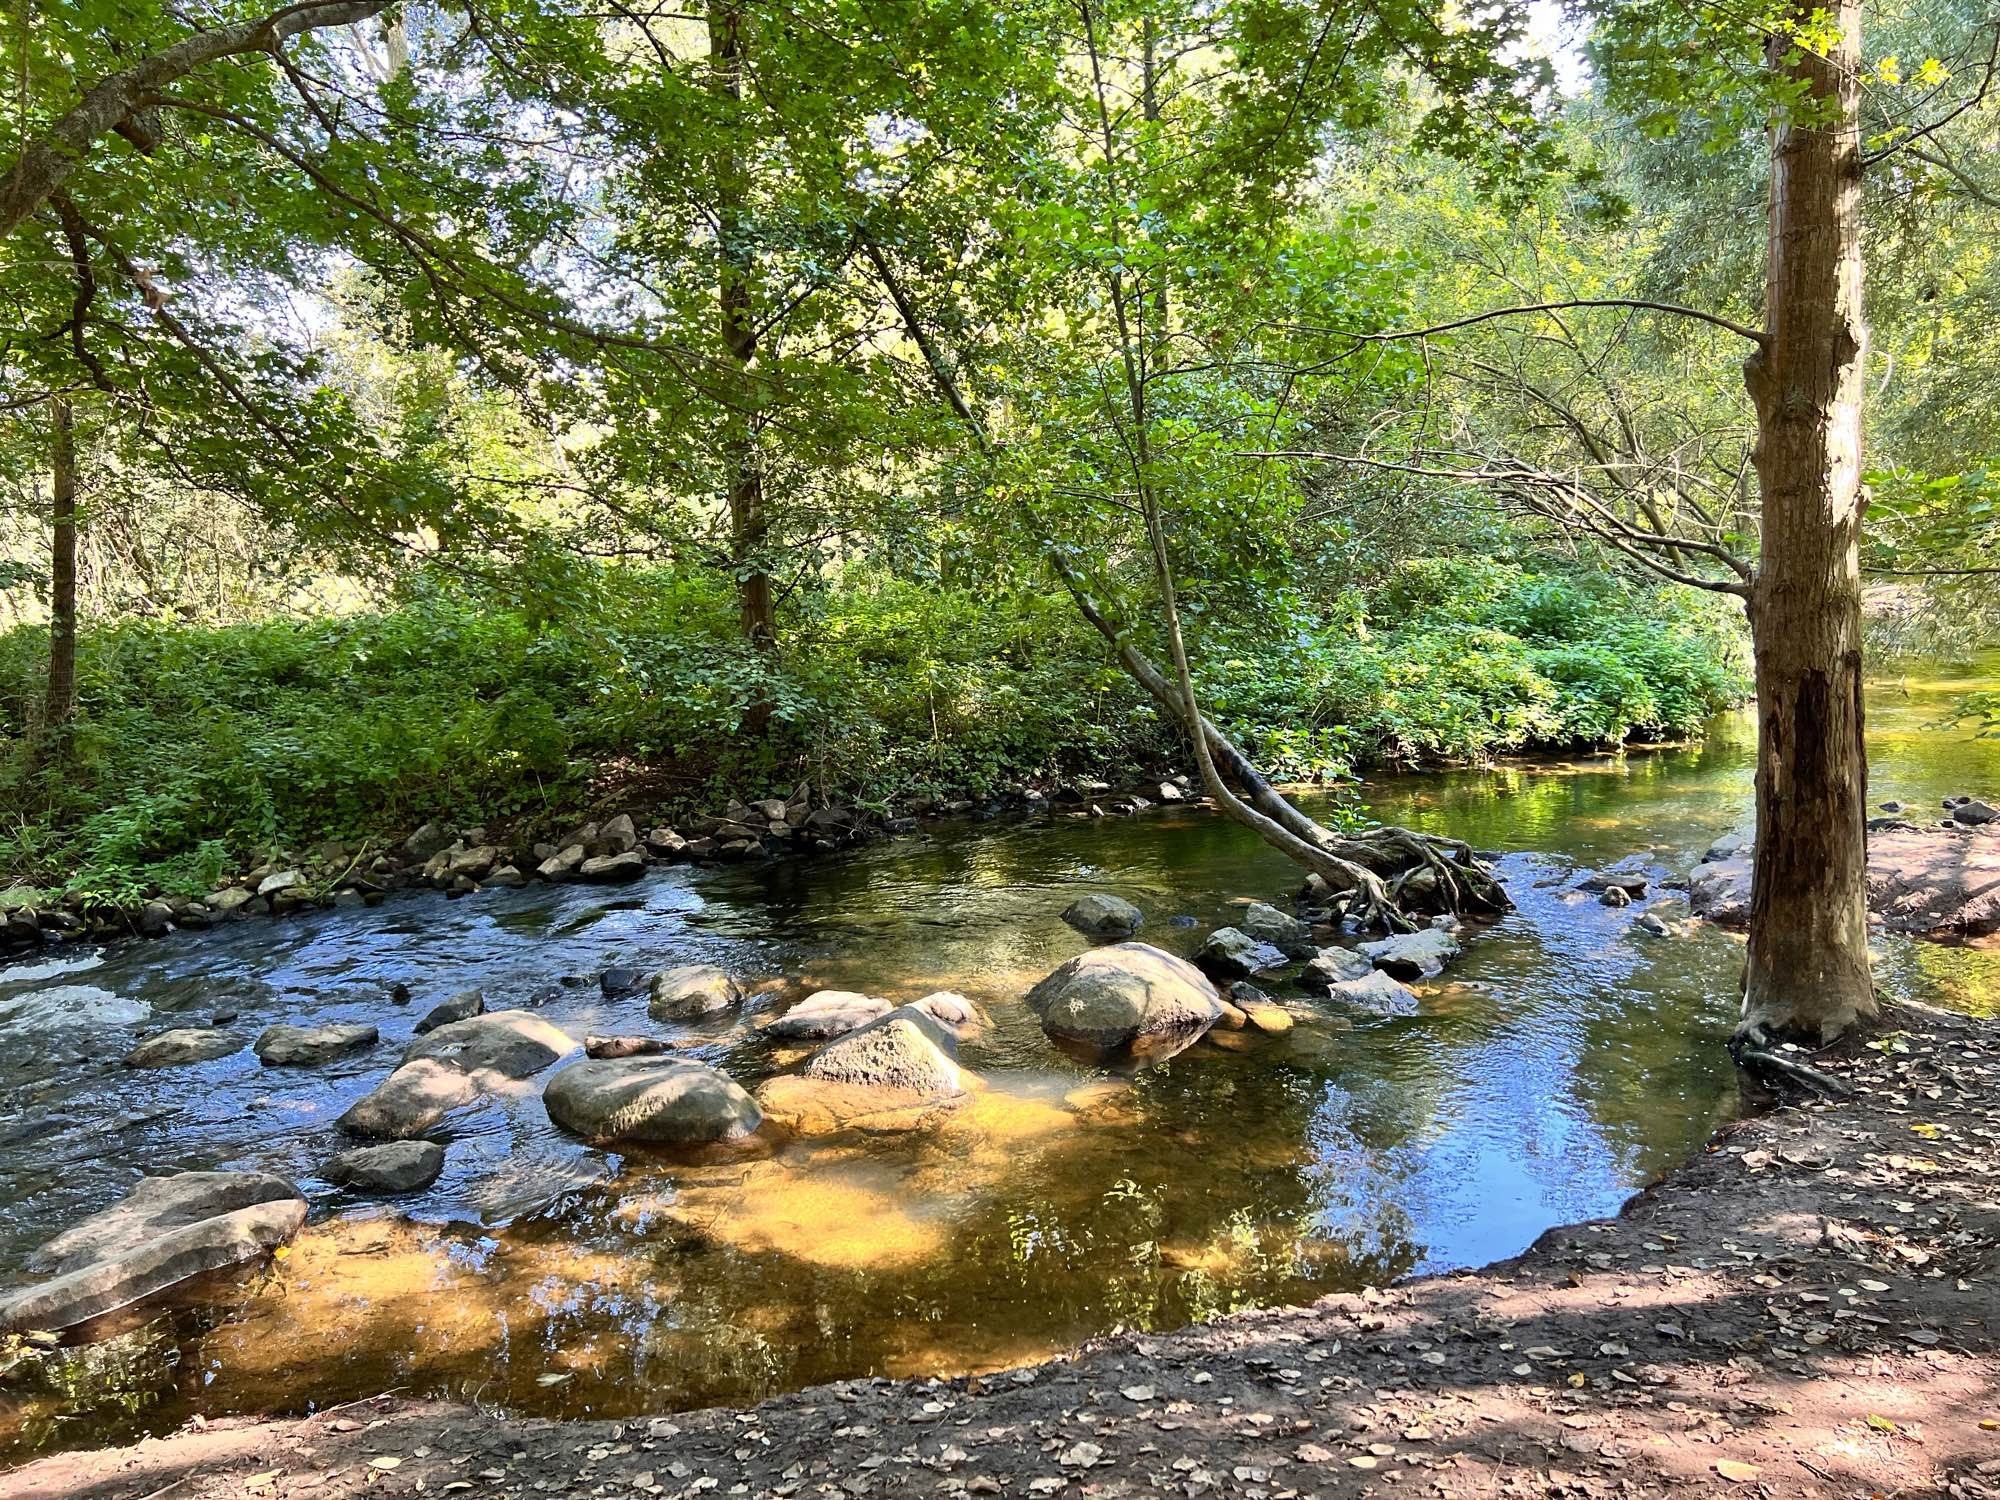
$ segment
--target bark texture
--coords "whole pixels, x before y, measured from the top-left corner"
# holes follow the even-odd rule
[[[754,292],[755,256],[748,227],[748,169],[741,149],[732,142],[718,153],[714,170],[717,207],[719,328],[722,341],[738,370],[736,398],[725,422],[726,493],[730,524],[731,561],[735,571],[741,631],[748,640],[761,648],[773,646],[776,637],[772,581],[760,558],[769,529],[755,415],[755,383],[750,370],[759,352]],[[710,87],[734,116],[742,102],[746,62],[743,10],[732,0],[712,0],[707,11]]]
[[[1866,932],[1866,769],[1863,729],[1859,546],[1861,518],[1860,453],[1865,344],[1860,237],[1862,169],[1859,123],[1860,10],[1858,0],[1838,0],[1839,43],[1825,58],[1774,40],[1772,68],[1805,83],[1811,111],[1773,128],[1765,342],[1746,365],[1746,381],[1759,418],[1755,461],[1761,488],[1762,556],[1750,602],[1759,715],[1755,861],[1741,1030],[1827,1040],[1875,1013]],[[1793,17],[1807,23],[1813,8],[1800,5]]]
[[[50,651],[43,728],[46,747],[58,746],[74,720],[76,705],[77,582],[76,467],[73,414],[69,401],[59,398],[51,403],[52,538],[50,610]]]

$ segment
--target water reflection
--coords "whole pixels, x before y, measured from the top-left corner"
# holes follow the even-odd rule
[[[1741,953],[1735,938],[1699,925],[1659,938],[1571,889],[1578,870],[1630,859],[1664,879],[1748,816],[1749,725],[1737,721],[1700,748],[1378,783],[1365,792],[1372,814],[1498,848],[1518,909],[1478,939],[1409,1017],[1371,1018],[1293,996],[1307,1018],[1282,1038],[1227,1032],[1124,1081],[1054,1050],[1019,1001],[1026,988],[1082,945],[1055,915],[1081,888],[1116,892],[1148,913],[1147,940],[1187,953],[1207,928],[1295,884],[1295,869],[1229,825],[1192,809],[1137,819],[959,827],[813,864],[665,871],[619,893],[547,887],[250,924],[0,972],[0,1266],[161,1167],[259,1167],[291,1175],[315,1201],[313,1225],[232,1310],[173,1308],[106,1342],[18,1367],[0,1398],[0,1435],[18,1450],[168,1429],[195,1413],[304,1409],[391,1388],[542,1413],[618,1414],[739,1400],[826,1377],[997,1368],[1117,1325],[1151,1328],[1515,1253],[1551,1224],[1602,1213],[1694,1148],[1736,1105],[1722,1051]],[[994,1022],[963,1053],[989,1088],[933,1129],[913,1136],[794,1141],[763,1158],[697,1167],[582,1148],[550,1129],[533,1088],[497,1097],[447,1127],[448,1169],[433,1190],[389,1212],[317,1181],[334,1117],[377,1080],[431,1002],[476,986],[492,1006],[529,1005],[572,1033],[650,1031],[642,997],[607,1000],[594,981],[605,966],[714,962],[778,989],[842,986],[903,999],[950,987],[982,1003]],[[1876,691],[1871,744],[1877,794],[1917,803],[2000,784],[2000,745],[1931,730],[1950,692],[1927,679]],[[374,1022],[383,1047],[314,1071],[264,1071],[247,1051],[189,1068],[134,1074],[114,1065],[136,1035],[222,1013],[247,1038],[273,1019]],[[1995,955],[1890,943],[1881,958],[1887,984],[1932,999],[1992,1009]],[[726,1021],[700,1032],[700,1054],[752,1084],[786,1060]],[[88,987],[143,1017],[48,1003],[64,988]]]

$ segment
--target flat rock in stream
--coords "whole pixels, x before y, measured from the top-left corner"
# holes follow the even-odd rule
[[[1984,828],[1927,829],[1901,825],[1872,832],[1868,841],[1868,905],[1889,930],[1917,936],[1971,939],[2000,933],[2000,834]],[[1745,844],[1699,863],[1689,875],[1689,902],[1695,914],[1725,926],[1745,926],[1749,916],[1754,852]]]
[[[637,1056],[615,1059],[584,1059],[554,1075],[543,1094],[550,1120],[567,1131],[600,1145],[632,1144],[694,1146],[741,1139],[757,1131],[764,1118],[757,1104],[739,1085],[715,1069],[686,1059],[657,1056]]]
[[[66,1329],[173,1288],[203,1274],[255,1259],[292,1239],[304,1222],[307,1205],[293,1185],[270,1174],[251,1172],[192,1172],[142,1179],[122,1202],[62,1232],[27,1259],[28,1269],[52,1276],[45,1282],[0,1296],[0,1332]]]
[[[577,1049],[575,1039],[528,1011],[508,1009],[446,1024],[411,1042],[401,1065],[376,1088],[349,1108],[335,1123],[349,1134],[384,1140],[408,1139],[424,1134],[455,1110],[474,1104],[483,1096],[536,1073]]]
[[[126,1066],[144,1068],[188,1065],[218,1059],[239,1052],[244,1044],[240,1037],[221,1029],[179,1028],[156,1034],[143,1040],[124,1060]]]
[[[378,1145],[352,1148],[336,1154],[321,1168],[321,1174],[328,1182],[354,1191],[389,1194],[419,1191],[432,1185],[441,1174],[445,1160],[445,1147],[433,1142],[420,1140],[397,1140]]]
[[[1372,970],[1364,976],[1335,983],[1326,992],[1329,998],[1375,1015],[1388,1017],[1413,1015],[1417,1013],[1420,1000],[1414,991],[1386,971]]]
[[[783,1040],[822,1040],[846,1034],[886,1014],[895,1008],[889,1000],[849,991],[827,990],[813,993],[783,1014],[765,1022],[763,1029],[766,1035]]]
[[[1362,978],[1375,971],[1373,961],[1366,956],[1351,949],[1336,947],[1329,947],[1319,951],[1305,966],[1299,977],[1299,984],[1308,991],[1324,993],[1336,984]]]
[[[1458,956],[1462,947],[1450,932],[1433,927],[1409,933],[1396,934],[1386,938],[1357,945],[1357,951],[1371,961],[1376,968],[1395,978],[1404,980],[1436,977],[1447,963]]]
[[[1051,1037],[1104,1049],[1135,1045],[1160,1037],[1198,1037],[1222,1017],[1222,1001],[1207,976],[1187,961],[1135,941],[1095,949],[1068,960],[1030,990],[1025,999]]]
[[[1301,919],[1264,903],[1251,903],[1236,924],[1238,929],[1251,938],[1279,949],[1286,957],[1296,960],[1311,959],[1317,950],[1310,925]]]
[[[374,1047],[380,1038],[377,1027],[363,1024],[333,1024],[304,1027],[278,1022],[266,1028],[253,1043],[253,1049],[264,1066],[317,1066]]]

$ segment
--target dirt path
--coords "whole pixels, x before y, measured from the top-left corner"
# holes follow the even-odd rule
[[[1861,1087],[1855,1100],[1783,1111],[1735,1127],[1615,1220],[1554,1230],[1517,1261],[1375,1293],[1231,1318],[1171,1335],[1114,1337],[1039,1367],[973,1381],[854,1382],[808,1390],[755,1407],[618,1423],[522,1421],[387,1399],[300,1421],[226,1421],[133,1447],[47,1459],[0,1477],[8,1500],[208,1500],[212,1497],[592,1496],[1225,1495],[1271,1500],[1294,1496],[2000,1495],[2000,1027],[1920,1012],[1903,1015],[1908,1047],[1830,1065]]]

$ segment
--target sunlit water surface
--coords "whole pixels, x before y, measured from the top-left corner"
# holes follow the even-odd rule
[[[1739,1104],[1724,1053],[1741,945],[1691,921],[1662,939],[1571,889],[1580,872],[1622,860],[1677,878],[1713,838],[1748,821],[1751,731],[1747,718],[1723,722],[1705,746],[1369,783],[1368,812],[1496,850],[1517,910],[1480,936],[1411,1018],[1371,1019],[1322,1007],[1285,1038],[1222,1034],[1125,1083],[1055,1052],[1019,1001],[1026,987],[1084,945],[1056,916],[1076,893],[1109,889],[1147,912],[1145,939],[1185,953],[1250,899],[1283,898],[1298,871],[1234,826],[1195,810],[1042,827],[970,823],[820,861],[660,871],[632,888],[539,887],[446,902],[433,896],[18,963],[0,976],[0,1281],[56,1229],[113,1201],[138,1174],[183,1168],[264,1168],[293,1178],[313,1200],[313,1222],[285,1257],[220,1299],[149,1313],[116,1337],[19,1365],[0,1385],[0,1455],[170,1430],[194,1414],[308,1410],[390,1389],[552,1415],[617,1415],[744,1400],[831,1377],[977,1370],[1018,1363],[1115,1326],[1154,1328],[1509,1255],[1554,1224],[1611,1212],[1635,1189],[1694,1150]],[[492,1007],[530,1005],[572,1033],[650,1031],[643,998],[605,1001],[594,978],[606,966],[712,961],[787,989],[842,986],[905,999],[949,987],[982,1001],[995,1023],[962,1057],[991,1087],[944,1128],[915,1136],[793,1142],[764,1157],[702,1166],[582,1148],[550,1127],[531,1085],[442,1129],[449,1166],[432,1191],[387,1207],[338,1192],[315,1175],[337,1141],[330,1122],[379,1079],[430,1003],[476,986]],[[1928,808],[1953,791],[2000,792],[2000,743],[1934,727],[1960,691],[1993,683],[1990,657],[1967,669],[1885,678],[1871,692],[1874,795]],[[246,1041],[271,1020],[373,1021],[384,1033],[376,1052],[316,1070],[263,1070],[249,1051],[195,1067],[132,1072],[116,1064],[138,1036],[223,1012]],[[1963,1007],[1993,1009],[2000,955],[1889,941],[1881,971],[1894,990]],[[700,1054],[751,1086],[789,1060],[725,1022]]]

